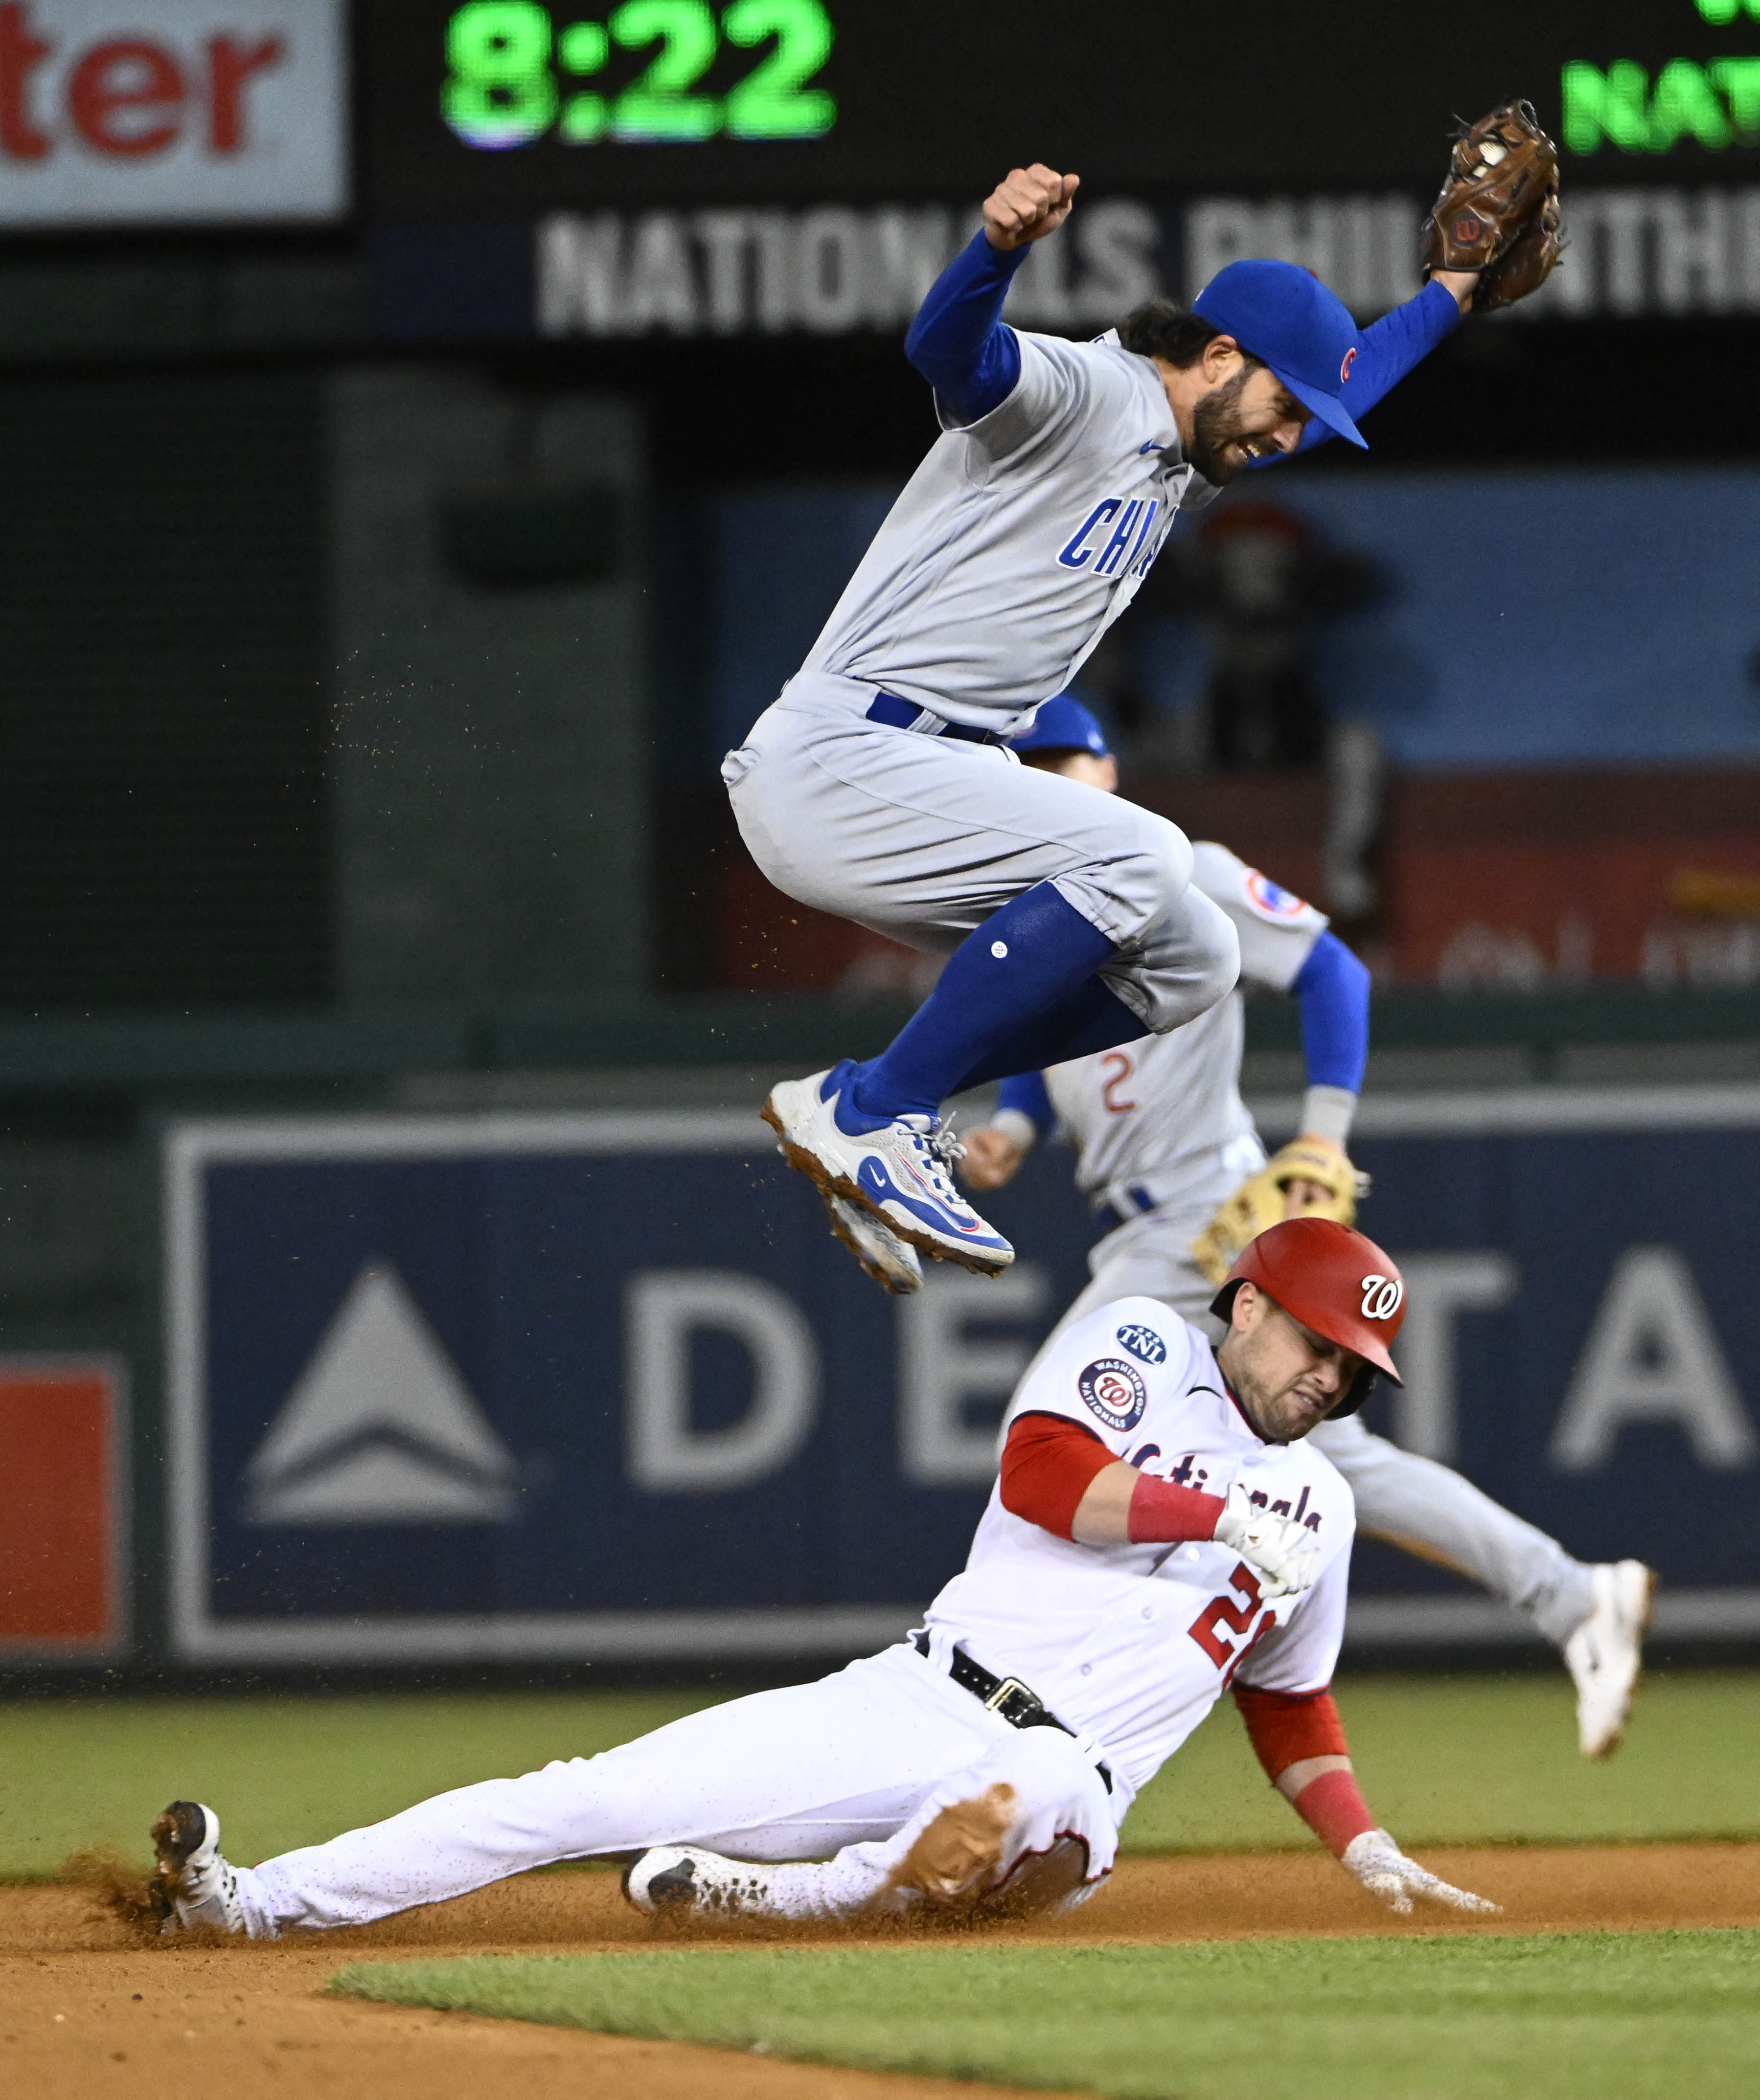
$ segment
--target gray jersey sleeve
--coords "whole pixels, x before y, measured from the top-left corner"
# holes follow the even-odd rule
[[[969,424],[962,424],[937,395],[937,415],[944,430],[968,438],[990,461],[1002,461],[1029,448],[1055,452],[1059,440],[1074,435],[1090,417],[1099,412],[1129,412],[1134,402],[1134,391],[1118,374],[1081,353],[1081,346],[1058,338],[1015,330],[1021,360],[1020,375],[1009,397],[986,415]]]
[[[1241,981],[1288,993],[1329,920],[1305,901],[1283,889],[1218,843],[1203,841],[1194,844],[1193,884],[1224,910],[1235,925],[1240,942]]]

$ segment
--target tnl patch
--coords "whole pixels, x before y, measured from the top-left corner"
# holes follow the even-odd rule
[[[1118,1327],[1116,1339],[1130,1353],[1146,1363],[1157,1365],[1165,1362],[1168,1348],[1162,1337],[1152,1329],[1144,1325],[1132,1323]]]
[[[1128,1431],[1141,1419],[1147,1404],[1147,1387],[1134,1366],[1121,1359],[1100,1359],[1087,1365],[1078,1377],[1078,1389],[1085,1403],[1107,1426],[1117,1431]]]

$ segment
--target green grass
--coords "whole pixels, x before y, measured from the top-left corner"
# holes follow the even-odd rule
[[[228,1850],[247,1861],[323,1838],[447,1788],[608,1747],[707,1702],[708,1695],[543,1694],[25,1701],[0,1706],[0,1879],[51,1875],[71,1851],[116,1845],[144,1860],[146,1826],[166,1800],[181,1794],[209,1800],[222,1815]],[[1760,1739],[1760,1672],[1702,1672],[1652,1679],[1625,1748],[1607,1765],[1587,1766],[1576,1753],[1570,1686],[1557,1675],[1347,1679],[1338,1694],[1371,1803],[1407,1842],[1585,1841],[1760,1834],[1760,1791],[1753,1785],[1753,1744]],[[1276,1849],[1311,1842],[1263,1780],[1227,1701],[1139,1799],[1125,1829],[1126,1850]]]
[[[1336,1692],[1366,1798],[1385,1824],[1411,1844],[1635,1841],[1700,1837],[1760,1837],[1760,1789],[1754,1785],[1754,1744],[1760,1740],[1760,1671],[1701,1672],[1651,1677],[1641,1694],[1626,1740],[1612,1760],[1590,1764],[1577,1751],[1572,1689],[1562,1668],[1554,1674],[1449,1679],[1377,1677],[1342,1681]],[[1304,1837],[1248,1753],[1239,1723],[1227,1700],[1138,1799],[1124,1832],[1126,1851],[1283,1849]]]
[[[1612,1936],[1253,1942],[1163,1947],[949,1947],[890,1950],[726,1950],[358,1964],[340,1972],[332,1989],[375,2000],[767,2053],[809,2062],[1094,2092],[1116,2100],[1227,2100],[1280,2090],[1311,2100],[1749,2100],[1760,2087],[1760,1932],[1732,1931]]]
[[[710,1702],[707,1695],[514,1694],[29,1701],[0,1706],[0,1879],[51,1876],[72,1851],[115,1846],[145,1861],[148,1825],[167,1800],[181,1797],[207,1800],[222,1816],[225,1847],[234,1859],[254,1861],[383,1817],[436,1792],[611,1747]]]

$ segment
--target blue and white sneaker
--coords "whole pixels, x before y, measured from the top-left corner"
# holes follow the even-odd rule
[[[854,1065],[847,1060],[829,1071],[776,1086],[762,1110],[790,1165],[809,1176],[828,1202],[836,1196],[863,1210],[918,1251],[984,1274],[997,1274],[1012,1262],[1015,1251],[957,1192],[949,1169],[964,1149],[935,1117],[910,1114],[860,1134],[847,1132],[838,1123],[834,1110]]]
[[[847,1246],[870,1277],[894,1295],[911,1295],[922,1288],[923,1273],[918,1251],[870,1212],[840,1195],[825,1193],[825,1198],[834,1233]]]

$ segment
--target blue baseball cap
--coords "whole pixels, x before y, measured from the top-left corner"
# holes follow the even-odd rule
[[[1365,450],[1368,445],[1344,404],[1343,397],[1360,343],[1356,326],[1347,307],[1309,271],[1292,263],[1251,258],[1227,265],[1199,293],[1192,310],[1271,368],[1286,390],[1332,430]]]
[[[1109,755],[1105,736],[1095,716],[1080,702],[1065,693],[1040,704],[1033,728],[1024,735],[1009,739],[1009,748],[1019,752],[1041,751],[1085,751],[1099,758]]]

